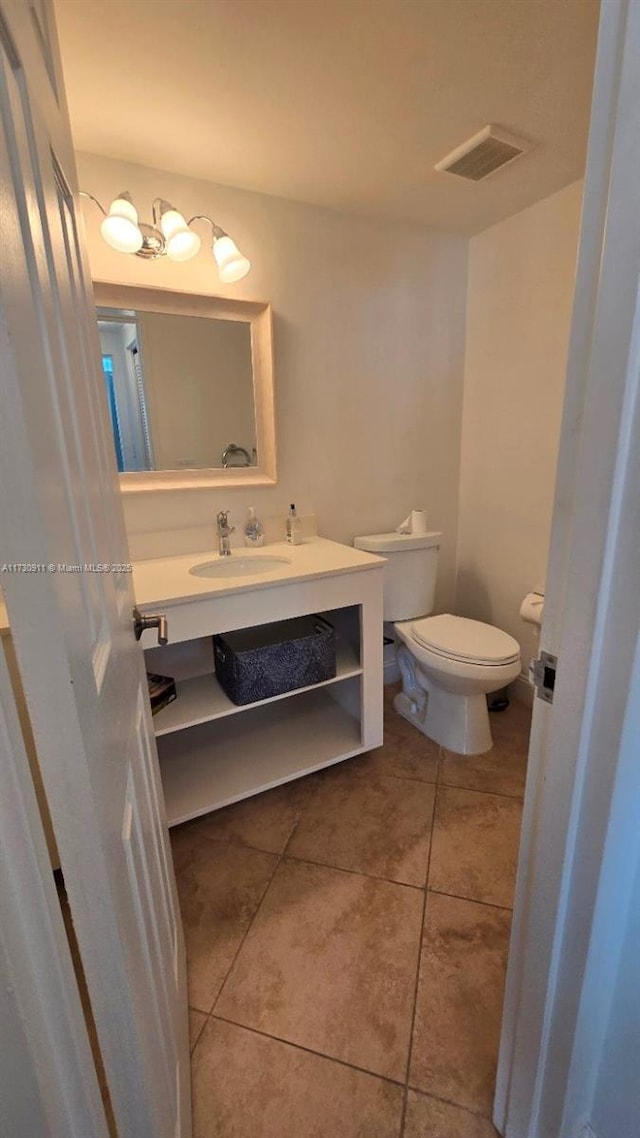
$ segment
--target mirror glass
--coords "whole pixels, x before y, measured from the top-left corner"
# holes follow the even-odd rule
[[[251,332],[251,320],[233,319],[106,307],[97,308],[102,363],[119,472],[180,471],[256,467],[258,461]]]

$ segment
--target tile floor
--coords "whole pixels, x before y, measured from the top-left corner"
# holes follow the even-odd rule
[[[466,758],[450,754],[428,741],[393,711],[388,688],[383,748],[172,830],[171,834],[187,947],[190,1001],[195,1138],[490,1138],[496,1134],[490,1120],[529,731],[529,711],[517,703],[492,718],[494,748],[485,756]]]

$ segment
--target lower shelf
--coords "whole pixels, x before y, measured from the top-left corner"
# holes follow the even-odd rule
[[[281,702],[266,704],[233,716],[213,721],[161,737],[157,740],[168,825],[174,825],[275,786],[363,751],[360,724],[332,698],[327,689],[306,692]]]

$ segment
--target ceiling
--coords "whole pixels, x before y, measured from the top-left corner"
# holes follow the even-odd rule
[[[583,174],[598,15],[598,0],[55,0],[74,141],[77,149],[303,202],[385,218],[401,219],[467,234],[477,232],[575,180]],[[532,152],[478,185],[434,170],[434,162],[490,122],[532,141]]]

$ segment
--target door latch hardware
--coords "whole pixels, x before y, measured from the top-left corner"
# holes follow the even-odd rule
[[[136,640],[140,640],[143,632],[148,629],[157,628],[158,632],[158,645],[166,645],[168,641],[168,626],[166,614],[142,614],[136,606],[133,610],[133,623]]]
[[[537,693],[537,697],[547,703],[553,703],[557,666],[557,656],[542,650],[539,658],[533,660],[531,664],[531,678]]]

